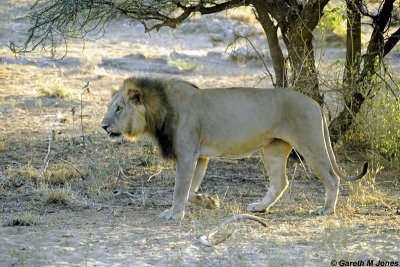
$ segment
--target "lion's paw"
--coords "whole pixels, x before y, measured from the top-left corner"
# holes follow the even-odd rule
[[[317,207],[316,211],[317,215],[322,216],[329,215],[334,213],[334,210],[330,209],[324,209],[324,208],[320,206],[318,207]]]
[[[174,212],[173,213],[172,208],[166,210],[159,215],[160,218],[163,218],[167,220],[179,220],[183,218],[184,216],[184,211],[180,212]]]
[[[218,198],[215,198],[208,195],[196,193],[194,196],[190,196],[189,199],[190,202],[198,206],[205,207],[203,208],[210,209],[216,209],[220,207],[219,200]]]
[[[267,209],[264,207],[259,204],[261,203],[252,203],[248,205],[247,206],[247,211],[252,212],[266,212]]]

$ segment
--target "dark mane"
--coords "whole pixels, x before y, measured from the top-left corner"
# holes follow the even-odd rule
[[[170,104],[166,92],[166,82],[161,79],[141,78],[132,78],[129,80],[133,81],[137,88],[141,90],[143,94],[143,100],[146,110],[147,131],[153,136],[154,136],[160,149],[162,157],[169,159],[176,159],[175,148],[175,129],[174,129],[176,118],[176,113]]]

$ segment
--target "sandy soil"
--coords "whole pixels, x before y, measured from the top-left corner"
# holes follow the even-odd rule
[[[220,197],[221,209],[209,211],[189,205],[185,219],[180,222],[166,222],[157,215],[171,204],[175,166],[158,158],[156,148],[146,140],[135,144],[124,143],[119,146],[108,143],[99,126],[112,88],[117,88],[122,79],[131,75],[146,75],[183,78],[202,87],[251,86],[271,86],[271,82],[265,75],[263,65],[248,46],[236,46],[235,53],[225,52],[236,31],[251,38],[262,53],[266,52],[264,35],[259,27],[232,20],[223,15],[193,20],[174,31],[164,29],[157,33],[145,34],[141,25],[120,19],[109,26],[104,38],[89,42],[71,44],[66,59],[57,62],[47,61],[45,56],[39,53],[16,58],[4,45],[9,41],[21,39],[26,25],[16,19],[27,11],[24,1],[3,1],[0,5],[0,121],[0,266],[331,266],[331,261],[381,260],[400,264],[400,218],[397,210],[400,209],[400,179],[398,174],[389,170],[371,174],[361,183],[353,184],[342,182],[337,214],[327,217],[319,217],[314,214],[315,208],[323,203],[324,189],[320,182],[296,160],[290,160],[288,172],[290,186],[285,194],[269,213],[260,215],[268,223],[266,228],[249,221],[234,223],[222,236],[234,234],[215,247],[205,247],[199,243],[198,238],[209,231],[226,217],[243,212],[247,203],[260,199],[267,188],[260,154],[238,160],[214,160],[210,164],[201,190]],[[42,89],[54,89],[57,84],[72,94],[67,98],[56,98],[40,95]],[[331,47],[319,52],[323,62],[333,61],[332,52],[343,56],[343,50]],[[348,172],[356,172],[362,165],[340,155],[340,160]],[[46,172],[42,173],[47,154],[50,162]],[[90,85],[90,93],[81,93],[87,81]],[[355,152],[355,159],[362,160],[362,154]],[[83,116],[82,123],[79,116],[82,109]],[[82,143],[82,125],[85,138]],[[267,55],[264,60],[270,65]]]

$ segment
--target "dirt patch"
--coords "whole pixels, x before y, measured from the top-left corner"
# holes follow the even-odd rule
[[[44,61],[43,55],[33,55],[16,59],[4,45],[0,50],[0,215],[0,244],[1,266],[223,266],[331,266],[331,260],[348,261],[368,260],[399,261],[400,233],[398,210],[400,206],[399,174],[388,171],[382,172],[358,184],[342,183],[337,215],[319,218],[314,211],[324,200],[324,188],[301,163],[295,160],[290,161],[288,172],[290,187],[269,214],[259,215],[268,222],[266,229],[251,221],[235,223],[224,234],[234,234],[223,243],[211,248],[200,245],[198,238],[209,231],[227,216],[245,212],[245,204],[261,199],[268,186],[259,153],[241,160],[211,160],[202,188],[203,191],[219,197],[222,209],[209,211],[189,205],[185,219],[180,222],[167,222],[158,218],[158,214],[171,206],[174,180],[174,164],[159,159],[157,149],[151,142],[110,144],[100,129],[99,124],[110,96],[110,89],[118,87],[121,80],[131,75],[151,75],[183,78],[202,87],[254,86],[271,86],[271,81],[265,78],[263,66],[245,46],[233,56],[225,51],[235,32],[255,37],[255,46],[262,51],[267,50],[260,28],[220,15],[191,21],[175,31],[164,29],[151,35],[144,34],[141,25],[121,20],[111,24],[103,39],[84,44],[71,44],[69,53],[65,60],[57,62]],[[20,38],[26,25],[13,19],[27,10],[24,4],[8,7],[16,1],[8,1],[0,5],[6,14],[0,22],[0,42],[5,45],[11,38]],[[60,81],[72,93],[70,98],[55,98],[40,95],[38,88],[45,84],[50,91],[52,84]],[[348,172],[354,173],[362,164],[353,164],[339,157]],[[329,48],[329,56],[343,54],[339,49]],[[90,93],[83,91],[87,81],[90,87]],[[18,29],[15,34],[9,29]]]

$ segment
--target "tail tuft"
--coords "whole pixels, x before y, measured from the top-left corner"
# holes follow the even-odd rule
[[[363,170],[361,174],[363,176],[368,172],[368,168],[369,166],[368,162],[366,162],[363,167]]]

